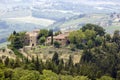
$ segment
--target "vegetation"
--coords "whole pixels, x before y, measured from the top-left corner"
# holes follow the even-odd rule
[[[96,25],[90,24],[88,24],[84,26],[79,30],[71,32],[69,38],[71,50],[75,51],[73,50],[79,49],[83,51],[81,60],[77,63],[74,63],[73,61],[73,57],[74,56],[70,55],[68,61],[65,61],[59,57],[59,53],[55,52],[52,59],[49,59],[44,62],[37,56],[32,58],[32,60],[26,59],[19,60],[19,58],[18,58],[15,60],[11,60],[8,58],[5,59],[3,64],[1,61],[1,63],[0,70],[1,68],[0,75],[1,79],[14,80],[18,79],[21,80],[52,80],[77,80],[119,80],[120,76],[120,35],[120,31],[116,30],[113,35],[114,36],[110,36],[110,35],[105,33],[105,30],[101,27]],[[51,31],[50,33],[52,34],[51,37],[53,37],[53,32]],[[15,49],[19,49],[18,46],[14,46],[12,46],[17,48]],[[16,33],[12,33],[15,35],[16,35]],[[13,42],[16,41],[14,40],[13,40]]]
[[[24,42],[25,32],[21,32],[17,33],[18,32],[14,31],[13,34],[10,35],[8,39],[9,42],[10,40],[11,44],[8,46],[12,49],[13,48],[19,49],[21,48],[25,45]]]
[[[102,44],[105,33],[105,30],[101,27],[96,25],[90,24],[88,24],[84,26],[79,30],[71,32],[69,36],[70,43],[75,45],[77,47],[75,48],[82,49],[92,49],[90,48],[101,46]]]
[[[55,41],[54,44],[55,49],[56,48],[60,48],[60,44],[61,45],[59,42]]]

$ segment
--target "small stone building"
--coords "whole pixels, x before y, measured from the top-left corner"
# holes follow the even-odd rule
[[[53,36],[53,41],[55,42],[56,41],[60,43],[62,44],[60,45],[66,45],[66,44],[68,40],[69,32],[65,32],[56,36]],[[50,44],[51,42],[51,36],[47,38],[46,44]]]
[[[24,41],[25,39],[25,45],[27,46],[31,46],[32,47],[37,45],[38,41],[38,38],[37,40],[40,30],[36,30],[31,32],[26,32],[26,35]]]

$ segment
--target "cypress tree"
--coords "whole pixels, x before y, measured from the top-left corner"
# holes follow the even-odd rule
[[[51,36],[51,45],[53,45],[53,41],[54,43],[53,38],[53,30],[50,30],[49,32],[49,36]]]
[[[52,60],[57,66],[59,63],[59,57],[57,52],[55,52],[52,58]]]
[[[9,58],[7,57],[4,62],[5,66],[8,67],[9,63]]]

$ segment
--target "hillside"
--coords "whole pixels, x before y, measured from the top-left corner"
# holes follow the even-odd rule
[[[99,25],[103,27],[106,31],[106,32],[111,33],[112,33],[116,30],[120,30],[120,24],[119,20],[120,20],[119,16],[120,14],[112,13],[110,14],[82,14],[78,16],[75,16],[67,20],[59,22],[59,21],[50,26],[50,27],[55,29],[56,30],[66,31],[67,30],[74,30],[79,29],[84,25],[88,23],[91,23]],[[118,18],[117,16],[118,14]]]
[[[16,32],[14,31],[12,35],[9,37],[9,41],[12,42],[8,46],[9,49],[1,48],[0,51],[0,66],[1,74],[0,78],[4,80],[7,79],[16,80],[20,79],[21,80],[48,80],[46,79],[53,80],[60,80],[58,79],[65,80],[116,80],[114,79],[119,80],[120,62],[120,43],[119,45],[120,39],[120,31],[118,30],[117,29],[113,35],[106,33],[104,29],[101,27],[97,25],[91,24],[85,24],[80,30],[72,31],[67,36],[63,33],[59,33],[59,34],[58,38],[54,36],[50,43],[55,42],[53,44],[45,43],[47,42],[43,40],[43,37],[46,38],[51,34],[51,38],[53,36],[53,32],[50,33],[48,30],[42,30],[38,32],[34,31],[32,32],[35,33],[39,33],[39,35],[31,35],[31,33],[27,33],[27,35],[23,32]],[[32,38],[25,38],[25,36],[31,37],[37,37],[37,40],[34,40],[34,43],[33,43]],[[63,39],[60,38],[60,34],[65,35]],[[27,40],[31,41],[27,44],[25,44]],[[31,45],[32,42],[32,44],[36,43],[38,44],[36,45]],[[66,41],[65,43],[63,42]],[[60,44],[63,43],[65,44]]]

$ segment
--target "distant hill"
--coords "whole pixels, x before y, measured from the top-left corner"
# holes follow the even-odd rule
[[[120,30],[120,14],[114,13],[110,13],[112,14],[85,14],[77,16],[75,16],[67,20],[59,22],[59,21],[48,27],[50,28],[50,27],[54,29],[55,31],[59,30],[63,31],[70,30],[75,30],[79,29],[84,25],[88,23],[91,23],[99,25],[105,28],[103,29],[106,29],[106,32],[111,33],[112,33],[116,30]]]
[[[113,14],[115,11],[118,15],[120,12],[120,4],[119,6],[120,1],[118,0],[74,0],[76,1],[70,0],[0,0],[0,40],[3,40],[1,42],[7,39],[6,38],[6,37],[15,30],[18,31],[30,31],[34,29],[40,29],[45,28],[49,29],[50,28],[54,28],[54,30],[61,30],[78,29],[82,26],[87,23],[94,23],[103,26],[106,30],[107,28],[107,32],[111,32],[112,33],[115,29],[119,29],[120,22],[119,24],[120,19],[113,17],[113,19],[111,14]],[[116,14],[112,15],[114,16],[116,16]],[[30,16],[33,18],[28,18]]]

